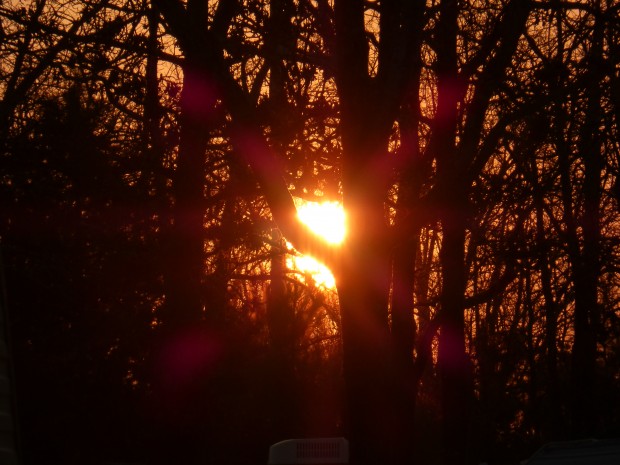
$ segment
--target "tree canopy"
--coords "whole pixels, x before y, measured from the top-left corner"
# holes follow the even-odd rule
[[[265,461],[269,444],[292,437],[345,436],[351,441],[351,464],[456,463],[517,463],[545,441],[618,435],[620,412],[620,240],[620,3],[614,0],[272,0],[134,0],[130,1],[36,0],[0,3],[0,237],[23,463],[99,463],[112,459],[145,463],[241,463]],[[296,213],[303,201],[339,201],[347,213],[347,235],[341,244],[332,244],[307,227]],[[303,253],[326,263],[335,276],[335,289],[322,286],[289,259]]]

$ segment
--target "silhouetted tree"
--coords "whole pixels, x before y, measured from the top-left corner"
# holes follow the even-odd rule
[[[156,462],[242,463],[266,454],[267,446],[286,435],[346,434],[351,439],[353,463],[427,461],[459,463],[515,457],[546,440],[567,437],[567,418],[575,435],[605,433],[617,421],[618,313],[618,105],[618,6],[616,1],[354,1],[152,1],[91,3],[76,1],[0,5],[2,99],[0,106],[2,217],[0,237],[7,266],[20,388],[25,390],[25,441],[33,446],[30,463],[53,446],[46,459],[81,462],[122,453]],[[341,199],[348,213],[349,233],[343,246],[328,246],[298,221],[292,197]],[[336,274],[338,298],[286,266],[288,250],[279,233],[298,250],[326,262]],[[52,424],[43,418],[61,418],[59,432],[74,431],[81,443],[75,448],[57,434],[45,442],[35,439]],[[129,417],[136,426],[123,431],[117,426]]]

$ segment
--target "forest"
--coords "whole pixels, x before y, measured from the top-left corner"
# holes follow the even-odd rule
[[[14,378],[19,457],[21,465],[185,464],[266,464],[269,446],[285,438],[342,437],[349,439],[351,465],[431,465],[518,464],[546,442],[620,436],[620,0],[2,0],[0,4],[0,264]],[[341,243],[329,242],[302,222],[297,210],[309,202],[338,202],[346,213],[346,236]],[[336,285],[325,284],[293,259],[309,255],[330,268]]]

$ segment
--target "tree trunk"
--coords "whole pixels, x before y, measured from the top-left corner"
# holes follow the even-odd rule
[[[392,433],[395,411],[392,397],[386,393],[392,392],[393,381],[392,354],[387,310],[388,306],[390,255],[386,241],[383,199],[384,190],[373,173],[372,161],[377,159],[377,151],[382,149],[379,138],[365,143],[360,137],[343,137],[345,154],[355,154],[355,159],[350,155],[344,164],[343,203],[348,216],[348,232],[347,241],[343,248],[341,265],[336,274],[342,322],[343,364],[348,404],[348,430],[351,443],[351,463],[356,464],[392,463],[390,456],[393,452]]]
[[[603,25],[600,17],[595,20],[592,43],[588,59],[590,76],[587,89],[587,105],[584,124],[580,135],[579,154],[585,167],[583,191],[584,210],[582,222],[583,236],[583,249],[582,256],[573,257],[575,296],[575,337],[572,355],[573,417],[573,433],[577,436],[591,435],[595,432],[597,412],[595,393],[596,378],[597,332],[600,327],[600,313],[598,301],[598,282],[600,274],[600,221],[601,175],[604,162],[601,151],[599,128],[602,117],[601,104],[601,81]]]
[[[562,415],[557,364],[558,359],[557,348],[557,325],[558,311],[552,287],[552,270],[549,262],[550,250],[547,239],[545,236],[543,210],[544,207],[541,188],[537,183],[534,187],[534,200],[536,212],[537,266],[541,276],[541,286],[544,299],[545,319],[545,336],[546,364],[548,381],[546,386],[547,394],[540,416],[544,438],[551,441],[561,435],[562,427]]]
[[[438,360],[441,386],[443,464],[463,464],[469,461],[467,447],[468,429],[473,397],[470,361],[465,351],[464,298],[466,280],[464,262],[465,227],[464,220],[459,211],[449,210],[442,220],[443,237],[440,257],[442,270],[441,319]]]
[[[274,230],[272,239],[274,243],[271,260],[271,277],[267,305],[267,315],[269,332],[270,352],[270,368],[267,373],[270,393],[272,430],[275,440],[279,440],[296,437],[300,434],[298,430],[299,410],[296,404],[297,394],[294,365],[295,349],[294,317],[293,309],[288,302],[285,280],[286,260],[284,240],[279,231]]]
[[[204,114],[213,106],[213,102],[208,99],[209,85],[204,75],[190,65],[185,67],[185,72],[181,102],[180,144],[177,160],[177,166],[173,176],[173,186],[174,204],[168,234],[168,259],[166,265],[165,283],[166,297],[164,324],[170,328],[181,327],[195,323],[203,317],[205,304],[201,294],[201,285],[205,272],[203,260],[204,254],[204,209],[205,155],[209,137],[208,127],[203,118]],[[186,62],[192,63],[189,57]]]
[[[369,258],[363,264],[357,257],[361,250],[351,244],[348,248],[344,261],[342,273],[338,279],[338,290],[341,310],[343,349],[343,364],[347,404],[347,421],[346,428],[351,445],[351,464],[392,463],[389,459],[391,438],[391,427],[394,413],[390,396],[391,386],[391,359],[389,329],[387,323],[387,289],[380,281],[384,278],[379,274],[388,272],[387,266]],[[371,263],[382,268],[375,267],[373,273],[364,272],[363,268]]]
[[[393,389],[388,395],[393,397],[395,401],[400,407],[401,415],[395,419],[394,430],[394,441],[401,446],[396,452],[395,463],[402,463],[414,456],[414,420],[417,386],[418,381],[414,375],[413,354],[416,337],[416,329],[413,314],[413,300],[415,277],[415,267],[416,245],[415,238],[412,238],[395,249],[392,267],[391,331],[394,356],[394,368],[400,379],[396,380]]]
[[[401,378],[394,386],[393,396],[402,413],[399,419],[399,423],[394,426],[395,434],[395,442],[403,446],[399,449],[400,456],[395,457],[397,463],[403,463],[415,456],[415,445],[412,439],[415,435],[415,409],[418,386],[421,376],[414,369],[413,353],[417,340],[417,329],[414,317],[414,295],[416,291],[416,262],[421,263],[417,256],[420,241],[421,229],[414,221],[421,216],[419,200],[424,182],[428,179],[431,165],[420,149],[419,130],[420,113],[419,106],[419,92],[421,67],[417,62],[412,71],[410,90],[404,104],[399,122],[402,140],[397,156],[399,160],[398,194],[394,229],[398,232],[392,260],[391,332],[393,345],[395,370]],[[427,281],[423,284],[424,292],[428,289]]]
[[[336,274],[342,322],[343,364],[347,404],[347,429],[351,447],[351,463],[355,465],[396,463],[396,457],[402,454],[396,450],[403,445],[397,443],[395,429],[401,414],[392,395],[397,382],[388,317],[391,250],[387,242],[388,232],[384,207],[391,167],[386,163],[388,139],[394,115],[389,114],[387,102],[381,100],[388,89],[383,88],[368,76],[368,53],[364,27],[364,7],[362,2],[339,1],[334,4],[337,33],[336,81],[341,101],[341,136],[343,151],[342,174],[343,206],[347,212],[348,230],[347,240],[342,249],[341,262]]]
[[[436,34],[440,39],[437,46],[438,103],[431,145],[437,161],[438,178],[436,187],[438,194],[442,235],[440,258],[442,277],[442,289],[440,299],[441,311],[438,357],[438,364],[441,387],[440,397],[442,416],[442,431],[441,435],[442,461],[445,465],[466,463],[466,444],[470,397],[470,367],[465,350],[464,325],[465,259],[464,255],[467,197],[467,190],[459,168],[461,161],[456,156],[457,107],[461,86],[458,80],[456,52],[458,5],[456,0],[443,0],[440,5]]]
[[[205,201],[204,193],[206,148],[209,140],[209,130],[202,109],[212,108],[213,102],[202,98],[208,85],[199,69],[191,66],[192,60],[188,55],[181,98],[180,141],[172,183],[173,203],[164,228],[164,252],[165,260],[163,273],[165,301],[158,315],[161,321],[155,341],[155,355],[151,362],[154,390],[158,405],[150,407],[160,409],[163,415],[155,426],[161,439],[155,444],[157,463],[169,463],[175,460],[181,460],[188,464],[197,463],[204,452],[202,445],[205,428],[212,427],[204,418],[208,410],[209,396],[196,392],[203,380],[187,381],[188,377],[175,372],[176,359],[182,351],[211,351],[219,337],[211,328],[206,328],[205,317],[209,300],[205,294],[204,281],[205,275],[204,252],[205,230],[204,223]],[[200,368],[196,365],[192,374],[197,375]]]

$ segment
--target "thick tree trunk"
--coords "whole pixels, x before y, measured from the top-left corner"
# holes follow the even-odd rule
[[[387,323],[387,289],[382,282],[383,278],[380,274],[389,271],[384,263],[378,263],[370,258],[363,263],[357,258],[363,250],[349,245],[344,261],[342,273],[337,279],[342,323],[343,355],[343,365],[347,400],[346,431],[351,444],[351,463],[357,465],[383,463],[392,463],[389,458],[391,451],[391,429],[394,419],[394,410],[390,394],[391,388],[391,358],[389,329]],[[374,270],[371,274],[361,268],[372,263]]]
[[[215,332],[204,324],[207,302],[204,286],[205,269],[204,262],[204,207],[205,153],[210,134],[201,108],[211,108],[213,103],[203,98],[207,84],[202,73],[190,66],[191,59],[187,60],[181,100],[180,144],[172,180],[173,202],[164,231],[164,282],[165,302],[158,316],[162,323],[157,330],[151,365],[155,404],[149,408],[160,410],[161,414],[154,426],[162,439],[155,446],[156,463],[169,463],[178,459],[190,464],[198,463],[204,451],[202,445],[205,428],[211,427],[207,419],[209,395],[197,395],[202,382],[197,378],[189,382],[190,376],[197,376],[201,368],[197,365],[192,367],[193,373],[182,373],[177,369],[179,356],[188,357],[184,352],[190,351],[204,355],[215,347]]]
[[[339,1],[334,4],[337,30],[337,64],[336,80],[341,101],[341,120],[340,124],[343,153],[342,174],[343,203],[348,216],[348,236],[342,250],[341,262],[336,274],[342,322],[343,364],[347,403],[347,427],[351,448],[351,463],[355,465],[396,463],[396,457],[401,455],[394,428],[403,412],[398,411],[393,393],[398,378],[394,369],[393,349],[388,320],[388,302],[390,282],[390,252],[384,206],[391,168],[386,162],[387,146],[393,115],[386,116],[388,101],[381,101],[383,89],[368,76],[367,44],[364,29],[364,7],[362,2]]]
[[[416,237],[410,240],[395,249],[392,270],[391,330],[394,355],[394,368],[399,378],[394,384],[393,389],[388,395],[392,396],[400,407],[401,415],[395,419],[394,430],[394,442],[399,445],[396,458],[396,463],[404,463],[414,455],[415,445],[413,440],[415,432],[415,425],[414,421],[417,387],[418,380],[414,373],[413,356],[414,346],[416,339],[416,328],[413,313],[413,300],[415,277]]]
[[[595,397],[597,344],[597,334],[600,328],[600,313],[598,299],[598,282],[600,274],[600,250],[601,228],[600,223],[601,175],[604,162],[601,150],[599,128],[602,117],[600,84],[602,64],[602,40],[603,26],[598,18],[594,26],[593,41],[589,57],[590,65],[590,77],[587,91],[588,99],[585,120],[580,136],[579,152],[585,168],[583,189],[584,209],[582,222],[583,236],[583,249],[582,256],[573,261],[575,283],[575,337],[572,356],[573,414],[573,424],[574,434],[578,436],[590,435],[595,432],[597,412]]]
[[[295,353],[294,310],[288,303],[285,280],[286,260],[284,241],[278,230],[274,230],[272,239],[274,243],[272,250],[271,267],[271,277],[267,305],[267,315],[269,332],[270,352],[270,358],[269,369],[267,373],[271,416],[271,424],[274,440],[279,440],[296,437],[301,433],[298,428],[299,418],[299,410],[296,403],[297,393],[294,364]]]
[[[415,411],[417,392],[420,376],[414,370],[413,352],[417,339],[417,329],[414,317],[414,298],[416,279],[416,261],[420,238],[420,227],[412,224],[421,214],[418,202],[422,188],[430,170],[430,164],[420,151],[419,132],[419,83],[421,67],[415,65],[412,75],[410,92],[405,104],[400,122],[402,141],[398,154],[400,173],[395,222],[397,237],[393,253],[391,282],[392,286],[391,305],[391,332],[394,354],[394,368],[400,379],[394,384],[394,391],[390,393],[400,407],[401,414],[394,426],[394,442],[400,445],[395,459],[397,463],[404,463],[414,457],[416,445],[413,440],[415,433]],[[399,235],[400,230],[405,233]]]
[[[180,143],[176,169],[173,176],[174,203],[169,227],[167,248],[168,258],[166,265],[165,283],[166,297],[164,324],[171,328],[189,325],[201,320],[203,316],[205,302],[201,295],[201,285],[205,272],[203,260],[204,254],[204,207],[205,155],[209,137],[208,127],[204,117],[213,104],[208,97],[209,85],[204,76],[191,66],[186,66],[181,102],[181,124]]]
[[[438,360],[441,388],[442,426],[442,459],[444,464],[466,464],[472,459],[468,455],[468,433],[473,395],[471,364],[465,350],[464,313],[464,299],[466,279],[464,262],[465,226],[462,210],[448,209],[442,220],[442,229],[443,237],[440,258],[442,270],[441,321]]]
[[[390,275],[389,271],[390,261],[389,249],[386,240],[386,228],[383,203],[383,187],[372,163],[383,149],[383,139],[376,135],[373,140],[365,140],[358,136],[359,124],[351,124],[353,131],[343,134],[345,157],[344,164],[343,203],[348,216],[348,236],[342,251],[342,260],[336,276],[342,320],[343,364],[348,404],[348,431],[351,444],[351,463],[356,464],[391,463],[390,456],[393,452],[391,428],[394,423],[395,411],[392,398],[388,393],[392,391],[393,380],[391,344],[387,313]]]
[[[437,46],[438,62],[438,104],[433,131],[432,149],[437,160],[438,181],[436,187],[438,194],[442,235],[440,258],[442,277],[438,363],[441,386],[440,396],[442,416],[442,462],[446,465],[466,463],[467,430],[471,397],[470,365],[465,351],[464,328],[464,295],[466,282],[464,254],[467,200],[467,188],[459,168],[466,153],[460,153],[460,157],[456,157],[457,105],[460,99],[461,85],[458,81],[456,49],[458,5],[456,0],[443,0],[440,5],[439,20],[436,33],[441,38]]]

